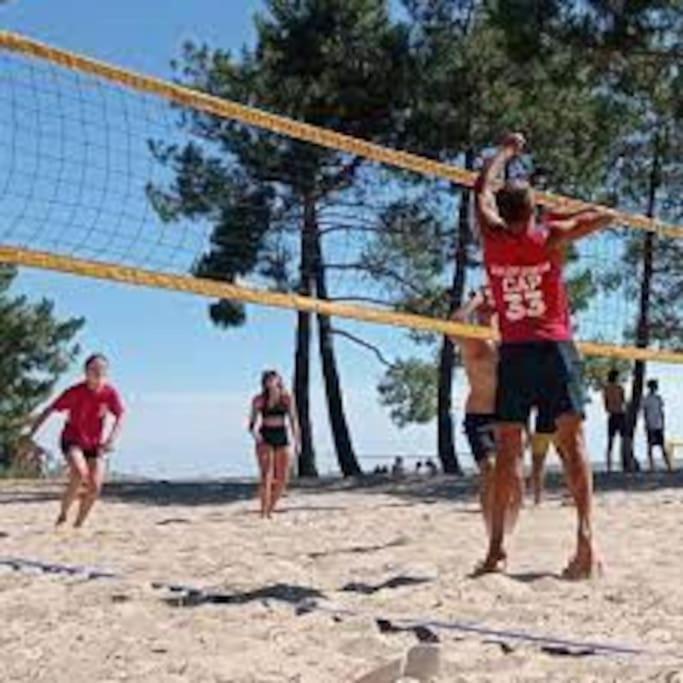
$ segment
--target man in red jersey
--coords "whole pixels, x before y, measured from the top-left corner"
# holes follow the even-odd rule
[[[520,181],[504,182],[502,178],[507,164],[521,153],[526,142],[521,134],[508,135],[496,154],[484,167],[475,186],[477,219],[481,230],[485,264],[498,316],[501,341],[499,352],[496,405],[498,447],[494,478],[494,495],[490,543],[487,556],[477,571],[484,573],[500,570],[507,559],[504,544],[506,514],[510,514],[510,501],[522,500],[523,486],[522,464],[523,450],[523,431],[533,407],[555,421],[557,445],[563,454],[568,485],[576,505],[578,516],[578,539],[576,553],[565,570],[565,575],[571,578],[590,577],[600,566],[594,547],[591,522],[592,476],[588,461],[582,423],[584,402],[581,360],[572,339],[569,303],[563,276],[564,247],[571,242],[607,226],[614,219],[611,211],[585,210],[568,215],[548,214],[542,222],[535,218],[535,196],[528,183]]]

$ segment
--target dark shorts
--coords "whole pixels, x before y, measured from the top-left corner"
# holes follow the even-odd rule
[[[617,434],[624,436],[626,429],[626,415],[623,413],[611,413],[608,418],[608,437],[613,438]]]
[[[649,446],[664,446],[664,429],[652,429],[654,430],[646,429],[647,438],[647,442]]]
[[[584,415],[585,396],[583,387],[581,358],[573,342],[563,341],[505,343],[501,345],[497,374],[496,410],[498,421],[522,424],[528,424],[531,410],[535,407],[548,429],[551,424],[553,429],[557,418],[565,414]]]
[[[286,428],[282,427],[261,427],[260,434],[264,442],[268,445],[274,448],[280,448],[287,447],[289,444],[288,434]]]
[[[495,452],[496,449],[494,427],[496,420],[495,415],[485,414],[467,414],[463,424],[465,433],[469,442],[470,448],[475,461],[479,464],[489,455]]]
[[[63,456],[67,457],[72,448],[76,447],[81,451],[87,460],[94,460],[101,456],[101,451],[98,449],[88,448],[84,448],[75,443],[63,438],[62,437],[60,445]]]
[[[548,413],[538,411],[536,415],[534,433],[539,434],[554,434],[556,430],[555,418],[550,416]]]

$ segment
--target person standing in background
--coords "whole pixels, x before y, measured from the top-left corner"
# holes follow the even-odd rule
[[[669,472],[673,472],[673,467],[670,454],[665,447],[665,421],[664,402],[658,391],[658,381],[654,379],[650,379],[647,384],[649,392],[643,401],[642,407],[645,425],[647,442],[647,451],[650,471],[654,473],[655,469],[653,452],[656,445],[660,448],[666,465]]]
[[[608,374],[608,380],[603,390],[603,396],[604,406],[607,413],[607,422],[608,438],[606,458],[607,471],[612,472],[612,456],[613,446],[617,433],[623,443],[626,425],[626,401],[624,388],[619,381],[619,371],[613,368]]]
[[[259,495],[261,517],[270,518],[288,483],[291,452],[288,430],[288,422],[293,436],[295,452],[299,451],[300,437],[300,429],[294,399],[286,389],[279,373],[273,370],[268,370],[262,373],[261,384],[261,392],[252,399],[249,421],[249,430],[255,440],[257,457],[260,473]]]

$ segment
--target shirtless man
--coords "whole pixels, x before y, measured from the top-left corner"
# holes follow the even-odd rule
[[[506,521],[511,493],[522,489],[523,430],[534,407],[554,421],[568,484],[578,514],[577,549],[564,573],[568,578],[587,578],[599,567],[592,534],[592,474],[588,462],[583,427],[583,389],[580,358],[572,340],[568,295],[563,276],[564,246],[605,227],[612,221],[613,213],[589,209],[563,219],[549,215],[541,225],[535,218],[535,198],[530,185],[519,181],[502,182],[506,165],[520,154],[525,144],[523,136],[514,134],[507,137],[493,158],[485,165],[475,186],[477,218],[482,235],[484,260],[499,322],[501,341],[496,390],[497,442],[491,534],[487,556],[478,569],[480,573],[498,571],[505,564],[506,554],[504,546]]]
[[[479,469],[481,477],[480,494],[481,506],[487,533],[491,532],[492,480],[495,462],[495,435],[494,431],[495,417],[496,369],[498,358],[496,343],[492,340],[477,339],[462,337],[451,337],[453,343],[459,346],[463,365],[468,379],[470,390],[465,403],[465,419],[463,425],[473,457]],[[494,311],[484,288],[470,295],[470,300],[453,315],[453,319],[459,322],[487,326],[491,326]]]
[[[608,438],[606,458],[607,470],[608,474],[612,469],[612,452],[615,438],[618,433],[623,441],[626,429],[626,400],[624,388],[619,381],[619,371],[613,368],[608,374],[608,380],[603,390],[604,407],[608,415]]]

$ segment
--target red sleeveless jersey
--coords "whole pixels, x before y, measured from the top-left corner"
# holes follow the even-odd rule
[[[484,231],[483,238],[485,266],[498,315],[500,332],[502,342],[569,341],[572,337],[569,302],[563,276],[563,257],[559,250],[549,248],[547,244],[550,233],[546,226],[538,224],[532,219],[526,232],[516,235],[502,231]]]

